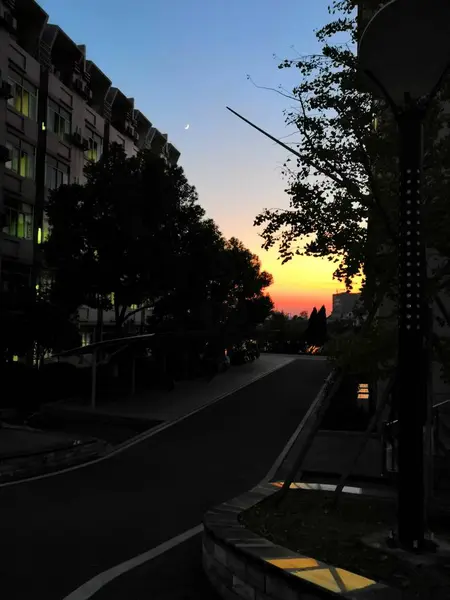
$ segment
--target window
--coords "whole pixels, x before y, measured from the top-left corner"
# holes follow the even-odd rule
[[[96,162],[100,159],[103,149],[103,141],[101,137],[97,134],[91,131],[87,130],[88,136],[87,141],[88,139],[88,148],[85,152],[85,158],[91,161]]]
[[[26,81],[19,75],[14,73],[13,73],[8,79],[12,89],[12,98],[8,99],[8,104],[23,115],[35,121],[37,120],[37,88]]]
[[[67,185],[69,182],[69,167],[65,164],[60,161],[58,161],[52,157],[47,156],[46,163],[46,177],[45,184],[48,188],[53,190],[58,188],[62,185]]]
[[[14,142],[7,141],[6,145],[10,153],[10,159],[5,164],[6,168],[23,177],[34,179],[35,173],[35,149],[25,142],[23,142],[17,138]]]
[[[71,113],[53,101],[49,99],[48,108],[48,118],[47,129],[62,138],[63,138],[65,134],[70,134],[71,130]]]
[[[33,240],[33,207],[25,203],[12,200],[13,199],[5,199],[5,223],[3,227],[3,232],[12,236],[22,239]]]
[[[92,334],[87,332],[82,332],[81,337],[82,342],[82,346],[84,346],[89,345],[92,341]]]
[[[43,223],[43,228],[39,227],[38,229],[37,236],[37,243],[40,244],[47,241],[49,237],[50,231],[48,219],[44,216]]]

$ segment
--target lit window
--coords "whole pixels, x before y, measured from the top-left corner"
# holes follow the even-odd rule
[[[26,81],[18,75],[15,75],[16,79],[9,77],[8,81],[12,89],[12,98],[8,99],[8,104],[23,115],[34,120],[37,120],[37,88]]]
[[[17,202],[11,199],[7,199],[5,202],[5,221],[2,229],[4,233],[22,239],[33,240],[33,207],[25,203]]]
[[[88,137],[87,139],[88,143],[88,147],[85,153],[85,158],[90,161],[96,162],[100,159],[103,149],[103,142],[101,137],[97,134],[93,132],[88,131]]]
[[[59,136],[57,137],[63,138],[66,134],[70,134],[71,128],[71,116],[70,112],[66,110],[56,103],[49,99],[48,112],[48,118],[47,129]]]
[[[82,346],[85,346],[90,344],[91,343],[91,339],[92,337],[90,333],[83,332],[81,337],[82,339]]]
[[[23,177],[34,179],[35,173],[35,152],[33,148],[27,144],[17,140],[17,146],[7,141],[6,145],[10,153],[10,159],[5,164],[6,168]]]

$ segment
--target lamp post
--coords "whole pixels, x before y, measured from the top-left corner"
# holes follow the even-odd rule
[[[428,334],[427,317],[427,301],[425,291],[427,264],[421,225],[422,136],[423,122],[428,106],[438,90],[450,62],[450,2],[446,0],[391,0],[374,15],[361,35],[358,50],[358,66],[362,84],[367,91],[385,100],[393,111],[398,127],[400,143],[400,183],[398,245],[398,327],[397,400],[399,433],[398,474],[398,543],[406,549],[421,551],[425,546],[425,528],[424,435],[427,411],[427,381],[428,371],[426,344]]]

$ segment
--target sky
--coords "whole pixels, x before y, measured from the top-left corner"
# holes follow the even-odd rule
[[[293,132],[285,126],[284,110],[290,108],[293,102],[273,91],[260,89],[254,85],[276,88],[281,85],[290,91],[299,81],[296,69],[277,69],[282,59],[321,51],[313,31],[329,21],[327,0],[140,0],[37,0],[49,16],[49,22],[57,24],[78,44],[86,44],[87,55],[127,96],[135,98],[135,105],[181,152],[179,164],[183,167],[189,180],[197,189],[201,205],[216,222],[226,237],[236,236],[261,259],[263,268],[273,275],[274,283],[268,290],[274,301],[276,309],[295,314],[324,304],[330,313],[332,294],[343,289],[343,285],[331,277],[336,265],[324,259],[299,256],[282,266],[276,248],[267,252],[261,248],[262,240],[253,224],[255,217],[265,208],[288,208],[289,203],[281,168],[288,152],[263,136],[226,110],[229,106],[279,139]]]

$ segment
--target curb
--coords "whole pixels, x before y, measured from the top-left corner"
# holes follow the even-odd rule
[[[400,600],[401,592],[370,579],[330,565],[279,546],[249,530],[239,522],[238,518],[241,513],[278,491],[268,483],[261,483],[250,491],[207,512],[204,516],[203,522],[204,528],[202,550],[203,569],[211,584],[224,600],[313,600],[337,598],[348,600]]]
[[[142,441],[192,416],[207,407],[216,403],[272,373],[288,365],[291,361],[274,367],[256,376],[244,384],[233,390],[222,394],[201,406],[171,421],[161,421],[142,432],[114,446],[98,440],[102,445],[98,450],[78,456],[71,460],[62,459],[57,465],[52,460],[51,467],[40,465],[33,469],[5,469],[3,474],[0,466],[0,487],[10,485],[24,483],[41,476],[48,476],[62,474],[76,468],[86,467],[113,456]],[[49,405],[45,405],[45,409],[55,407],[57,412],[57,405],[65,403],[68,399],[64,399]],[[130,419],[135,419],[128,416],[128,424]],[[141,425],[144,421],[138,420]],[[53,455],[53,450],[48,452]]]
[[[50,449],[46,452],[37,454],[33,456],[18,456],[12,460],[10,459],[3,465],[0,459],[0,484],[3,484],[25,480],[38,476],[57,471],[63,467],[67,468],[90,461],[110,451],[110,445],[101,440],[94,440],[81,444],[75,444],[71,447],[67,447]]]
[[[265,498],[277,492],[280,486],[270,482],[279,470],[314,415],[321,406],[326,394],[339,375],[338,370],[332,370],[326,379],[309,410],[262,482],[250,491],[206,512],[203,521],[204,526],[202,552],[203,569],[212,586],[224,600],[314,600],[339,597],[348,600],[400,600],[401,593],[385,585],[345,570],[299,554],[275,544],[251,531],[239,522],[238,518],[241,513],[257,504]]]
[[[319,391],[299,425],[294,432],[284,448],[273,464],[263,481],[264,482],[272,480],[283,464],[288,458],[291,451],[299,439],[302,433],[306,428],[311,417],[318,411],[326,397],[327,393],[335,381],[338,376],[338,372],[335,368],[328,375]]]

